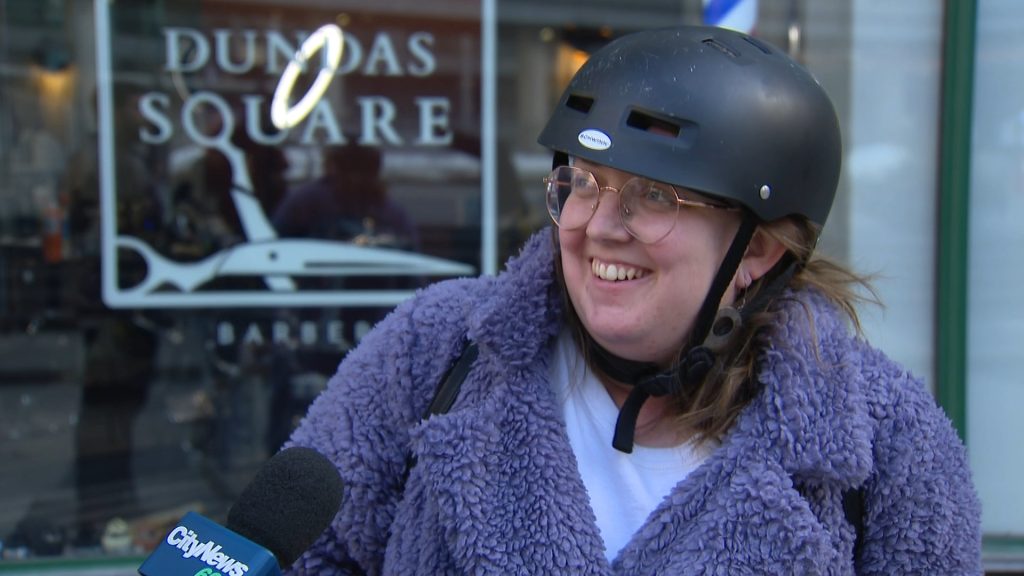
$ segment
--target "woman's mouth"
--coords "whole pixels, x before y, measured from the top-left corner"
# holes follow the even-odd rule
[[[593,275],[601,279],[614,282],[619,281],[640,279],[647,274],[646,270],[620,263],[606,263],[594,258],[591,262]]]

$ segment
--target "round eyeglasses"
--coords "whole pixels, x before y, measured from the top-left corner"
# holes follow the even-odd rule
[[[680,206],[729,210],[738,210],[736,207],[683,198],[673,186],[639,177],[633,177],[620,188],[599,185],[593,173],[576,167],[568,166],[558,166],[544,180],[546,187],[546,201],[549,214],[558,227],[567,230],[576,230],[587,225],[596,211],[602,190],[611,190],[618,193],[620,219],[624,227],[630,235],[642,243],[651,244],[658,242],[670,233],[675,225]]]

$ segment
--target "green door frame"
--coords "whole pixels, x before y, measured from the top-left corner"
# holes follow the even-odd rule
[[[940,141],[940,168],[937,240],[937,319],[936,342],[936,389],[938,401],[952,421],[962,439],[966,441],[966,393],[968,270],[968,239],[971,140],[977,0],[945,0],[943,42]]]

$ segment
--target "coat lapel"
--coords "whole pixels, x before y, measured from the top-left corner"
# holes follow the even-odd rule
[[[861,485],[871,468],[870,420],[865,412],[858,365],[838,318],[818,296],[804,292],[783,305],[782,320],[767,337],[759,364],[760,394],[747,406],[717,451],[666,498],[615,561],[613,572],[605,559],[602,543],[547,375],[551,342],[561,326],[560,302],[553,289],[551,239],[544,233],[536,235],[468,319],[468,334],[480,347],[480,354],[451,412],[431,418],[412,431],[412,448],[419,460],[406,497],[416,499],[411,508],[435,517],[444,534],[428,534],[400,525],[413,538],[443,538],[452,563],[463,573],[682,574],[824,573],[840,563],[832,537],[793,482],[847,486]],[[813,330],[798,296],[815,312]]]
[[[561,308],[553,287],[553,244],[549,232],[540,232],[526,244],[520,257],[510,262],[505,271],[468,319],[468,336],[479,345],[480,353],[451,411],[423,422],[412,434],[413,449],[418,461],[416,473],[425,488],[424,501],[435,500],[439,525],[444,528],[445,545],[461,574],[608,574],[602,543],[548,376],[551,343],[561,327]]]
[[[844,522],[838,501],[842,490],[864,483],[871,469],[871,422],[864,397],[860,364],[839,317],[818,294],[807,291],[781,302],[779,321],[765,337],[759,368],[760,393],[743,411],[721,445],[703,465],[684,480],[656,510],[613,565],[616,573],[631,574],[820,574],[843,573],[852,567],[841,559],[837,523]],[[809,486],[820,498],[831,498],[837,504],[821,519],[822,502],[812,505],[805,493]],[[813,311],[813,328],[809,321],[808,310]]]
[[[727,440],[706,462],[683,481],[658,507],[613,564],[616,574],[820,574],[820,566],[833,563],[835,552],[830,546],[826,533],[802,496],[795,490],[789,477],[778,462],[750,445],[737,445]]]
[[[460,572],[468,574],[506,573],[543,574],[600,574],[608,571],[602,544],[588,500],[558,414],[554,412],[555,401],[550,389],[538,389],[535,383],[546,382],[546,362],[518,370],[500,370],[500,366],[480,366],[471,377],[480,381],[466,383],[474,387],[483,382],[494,384],[482,401],[427,420],[413,436],[421,478],[437,503],[440,526],[444,527],[447,548]]]
[[[862,373],[860,351],[850,336],[842,317],[820,293],[808,290],[781,298],[776,323],[764,338],[758,364],[758,376],[761,392],[744,411],[732,433],[738,441],[754,444],[779,463],[788,474],[801,483],[834,483],[845,489],[863,484],[872,468],[872,421],[864,394],[866,374]]]

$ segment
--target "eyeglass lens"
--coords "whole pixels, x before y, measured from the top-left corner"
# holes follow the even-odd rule
[[[623,225],[631,235],[642,242],[653,243],[667,235],[675,224],[678,211],[677,193],[670,186],[634,176],[618,190],[619,215]],[[602,189],[591,172],[574,167],[562,166],[555,169],[547,179],[546,200],[550,216],[559,227],[568,230],[574,230],[586,226],[596,210]]]

